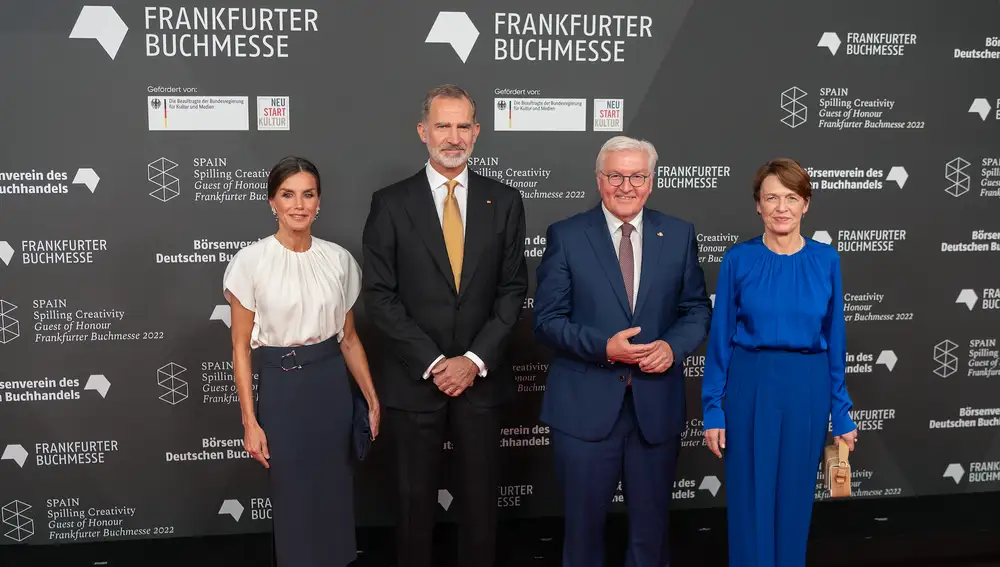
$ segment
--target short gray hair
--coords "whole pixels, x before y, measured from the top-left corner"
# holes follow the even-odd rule
[[[658,157],[657,151],[651,142],[645,140],[641,140],[625,136],[615,136],[605,142],[599,151],[596,162],[596,171],[599,172],[603,170],[603,166],[606,154],[613,152],[626,151],[633,151],[644,152],[648,157],[648,167],[650,174],[654,173]]]
[[[438,97],[442,97],[458,99],[467,99],[472,106],[473,111],[472,116],[474,124],[476,121],[476,104],[469,92],[455,84],[445,84],[434,87],[426,92],[424,99],[423,104],[420,122],[426,122],[428,117],[433,100]]]

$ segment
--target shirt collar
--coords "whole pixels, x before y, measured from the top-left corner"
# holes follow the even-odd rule
[[[602,201],[601,208],[609,228],[612,233],[616,232],[625,222],[615,216],[610,212]],[[644,207],[630,222],[636,232],[641,235]]]
[[[425,166],[425,168],[429,184],[432,190],[436,189],[444,185],[449,179],[441,174],[431,166],[429,159]],[[468,165],[466,165],[455,179],[459,182],[459,186],[466,188],[468,188],[468,179],[469,175],[468,170]]]

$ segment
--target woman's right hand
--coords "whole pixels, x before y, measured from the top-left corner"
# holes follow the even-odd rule
[[[247,452],[255,459],[259,461],[265,468],[270,468],[268,463],[269,455],[266,436],[262,428],[255,422],[246,426],[245,425],[244,447]]]
[[[719,428],[704,430],[704,437],[709,448],[717,457],[722,458],[722,454],[721,450],[724,450],[726,444],[725,429]]]

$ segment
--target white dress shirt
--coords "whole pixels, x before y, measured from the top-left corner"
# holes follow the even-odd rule
[[[425,169],[439,219],[443,228],[443,220],[444,202],[448,192],[446,184],[449,179],[441,174],[431,166],[428,160]],[[455,196],[458,203],[460,215],[462,221],[463,235],[466,234],[468,194],[468,169],[466,165],[455,179],[459,182],[454,191]],[[474,353],[468,351],[464,355],[475,363],[479,370],[479,377],[484,377],[488,374],[484,362]],[[422,376],[427,380],[431,375],[431,370],[445,355],[439,355],[430,365]]]
[[[642,255],[642,227],[643,211],[641,210],[630,223],[634,229],[629,237],[632,244],[634,260],[634,280],[633,287],[632,310],[634,311],[640,283]],[[616,257],[618,257],[622,235],[621,227],[625,222],[613,215],[602,202],[601,206],[613,241]]]

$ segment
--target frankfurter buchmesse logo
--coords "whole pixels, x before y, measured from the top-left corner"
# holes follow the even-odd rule
[[[969,107],[968,112],[977,114],[981,117],[982,121],[986,120],[991,111],[991,107],[989,101],[985,98],[976,98]]]
[[[222,504],[218,512],[218,515],[229,515],[237,522],[239,522],[244,511],[244,506],[236,499],[226,499]]]
[[[28,456],[28,453],[22,445],[18,444],[11,444],[6,446],[3,452],[0,456],[0,460],[10,460],[16,463],[19,467],[23,468]]]
[[[942,477],[952,479],[956,485],[960,483],[965,473],[965,471],[961,464],[956,463],[952,463],[947,466],[945,471]]]
[[[0,241],[0,259],[5,265],[9,265],[12,258],[14,254],[14,250],[10,244],[6,241]]]
[[[480,34],[473,22],[465,12],[441,11],[437,16],[425,39],[425,43],[438,43],[449,44],[461,61],[466,62]]]
[[[112,6],[84,6],[81,11],[69,35],[69,39],[93,39],[97,41],[113,61],[128,31],[128,27]]]
[[[796,86],[786,90],[781,93],[781,109],[785,112],[785,116],[782,118],[781,122],[790,127],[795,128],[800,126],[806,122],[808,117],[808,107],[804,104],[803,99],[808,93]]]
[[[231,327],[231,307],[227,304],[225,305],[216,305],[213,310],[212,314],[210,316],[210,321],[218,320],[223,322],[227,327]]]
[[[933,353],[933,360],[939,365],[934,369],[934,373],[943,378],[946,378],[956,373],[958,369],[958,358],[955,354],[958,348],[957,344],[949,340],[944,340],[934,346]]]
[[[438,502],[441,507],[446,511],[449,509],[454,499],[451,493],[446,489],[440,489],[438,492]]]
[[[4,536],[16,542],[22,542],[34,535],[34,520],[26,514],[32,507],[25,503],[18,500],[14,500],[0,508],[0,519],[4,525],[9,529],[5,530]]]

